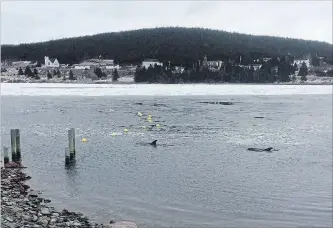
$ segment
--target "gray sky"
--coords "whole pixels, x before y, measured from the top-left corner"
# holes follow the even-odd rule
[[[1,1],[1,44],[13,44],[35,42],[74,36],[91,35],[98,33],[167,26],[201,27],[259,35],[269,35],[307,39],[324,41],[332,43],[332,1],[201,1],[122,1]]]

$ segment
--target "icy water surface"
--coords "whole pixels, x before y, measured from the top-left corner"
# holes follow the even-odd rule
[[[9,128],[21,128],[21,143],[23,160],[32,179],[30,183],[34,189],[41,189],[45,197],[50,198],[56,207],[83,212],[96,221],[105,222],[114,219],[134,220],[141,227],[259,227],[332,226],[332,95],[314,95],[244,96],[228,95],[224,96],[174,96],[164,97],[142,96],[101,96],[97,97],[71,96],[2,96],[1,101],[1,117],[2,145],[10,146]],[[68,146],[67,131],[69,127],[76,127],[77,161],[69,170],[64,167],[64,148]],[[272,153],[259,153],[247,151],[248,147],[271,147],[278,149]],[[199,103],[206,101],[231,101],[233,105]],[[146,144],[154,139],[159,140],[156,148]],[[153,122],[145,120],[149,111]],[[148,126],[159,123],[161,128]],[[136,112],[142,112],[144,116],[139,118]],[[82,137],[87,139],[86,143],[79,142]],[[124,133],[123,128],[128,128],[128,133]]]

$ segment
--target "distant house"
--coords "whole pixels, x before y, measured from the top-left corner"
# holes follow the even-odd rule
[[[262,64],[252,64],[248,65],[239,65],[239,67],[250,69],[252,66],[255,71],[261,70],[260,69],[262,66]]]
[[[88,71],[90,68],[90,66],[88,65],[74,65],[74,69],[78,69],[85,70],[87,69]]]
[[[45,67],[48,68],[59,68],[60,66],[60,65],[57,59],[55,58],[51,58],[51,59],[47,56],[45,56],[44,59],[45,63]]]
[[[218,60],[216,61],[207,61],[207,64],[209,68],[215,68],[220,69],[222,67],[223,61]]]
[[[106,69],[116,70],[115,69],[119,70],[120,68],[120,66],[118,65],[115,65],[111,66],[106,66]]]
[[[145,67],[147,70],[149,67],[150,66],[154,67],[155,65],[155,64],[159,66],[163,66],[163,63],[160,62],[156,59],[145,59],[142,63],[142,67]]]

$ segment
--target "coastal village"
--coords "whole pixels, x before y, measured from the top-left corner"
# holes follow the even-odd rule
[[[259,73],[268,62],[276,61],[280,62],[280,58],[273,59],[269,57],[253,60],[253,63],[249,63],[245,64],[240,55],[238,60],[221,61],[223,60],[211,60],[205,55],[195,63],[193,63],[192,69],[179,65],[175,65],[169,60],[166,65],[156,59],[144,59],[139,65],[115,63],[114,59],[105,59],[100,55],[99,57],[85,60],[77,64],[70,65],[66,63],[62,63],[56,58],[45,56],[44,62],[34,61],[11,61],[5,60],[1,62],[1,82],[6,83],[97,83],[105,84],[110,83],[136,83],[135,77],[136,71],[142,69],[157,68],[170,72],[174,75],[183,74],[191,70],[195,70],[202,71],[204,68],[208,72],[226,72],[228,65],[244,71],[252,71],[254,76]],[[294,67],[294,71],[289,76],[291,82],[302,81],[300,71],[303,65],[306,70],[303,76],[308,81],[333,83],[333,64],[324,57],[318,56],[318,52],[314,58],[309,54],[299,59],[295,58],[289,54],[283,59]],[[279,67],[274,64],[269,67],[268,72],[278,79],[278,75]],[[230,82],[242,82],[237,77]]]

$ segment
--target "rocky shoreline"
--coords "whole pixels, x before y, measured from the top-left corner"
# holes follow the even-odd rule
[[[110,224],[106,224],[106,225],[94,223],[81,213],[70,212],[65,209],[60,212],[53,207],[49,206],[50,200],[40,197],[37,192],[31,190],[29,186],[24,183],[27,180],[31,178],[24,173],[21,168],[5,168],[1,167],[1,228],[31,228],[48,227],[52,228],[65,227],[103,228],[112,228],[123,227],[136,228],[135,223],[118,222],[110,221]]]

